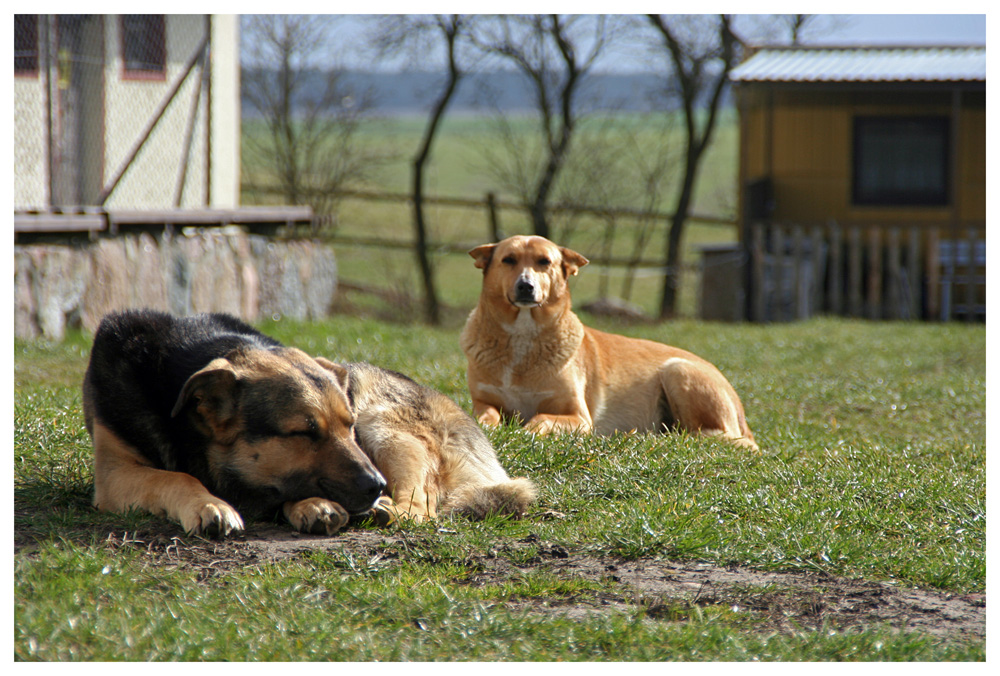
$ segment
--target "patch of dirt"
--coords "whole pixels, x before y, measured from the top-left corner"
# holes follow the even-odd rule
[[[507,542],[486,553],[470,555],[466,561],[468,576],[455,582],[486,587],[536,571],[601,583],[605,591],[583,593],[570,598],[521,598],[508,605],[525,611],[579,617],[595,614],[643,611],[650,620],[683,620],[694,606],[722,606],[760,621],[759,626],[769,631],[789,632],[826,627],[841,629],[860,628],[880,623],[902,631],[922,632],[947,640],[979,640],[985,638],[986,594],[958,594],[909,588],[889,583],[839,578],[819,573],[764,572],[741,567],[654,559],[627,560],[574,551],[531,535],[520,542]],[[126,548],[138,551],[154,565],[198,570],[199,579],[207,582],[246,567],[290,560],[317,551],[347,554],[380,565],[393,565],[422,536],[395,531],[351,528],[331,537],[298,534],[278,525],[252,524],[244,534],[224,541],[174,537],[176,530],[108,534],[105,545],[114,550]],[[33,546],[27,539],[15,537],[15,550],[30,556]]]

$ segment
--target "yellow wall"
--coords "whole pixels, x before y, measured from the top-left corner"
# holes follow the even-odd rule
[[[953,218],[953,207],[857,207],[851,204],[853,118],[859,115],[950,115],[951,109],[951,92],[923,93],[908,92],[867,94],[857,90],[836,92],[769,91],[760,86],[741,91],[741,182],[770,175],[774,188],[775,219],[806,224],[825,223],[831,218],[843,224],[948,224]],[[953,194],[957,194],[959,220],[973,222],[985,220],[985,96],[981,93],[967,93],[963,95],[958,154],[960,169],[959,186],[953,186]]]

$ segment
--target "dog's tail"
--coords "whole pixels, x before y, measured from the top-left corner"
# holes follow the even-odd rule
[[[521,477],[493,484],[465,487],[448,496],[442,512],[464,515],[472,519],[481,520],[492,514],[516,516],[523,516],[530,505],[534,503],[537,497],[536,487],[529,479]]]

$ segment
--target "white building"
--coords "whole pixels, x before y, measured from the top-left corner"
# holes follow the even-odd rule
[[[240,133],[238,16],[228,15],[19,15],[15,15],[14,140],[14,213],[91,212],[120,209],[235,208],[239,203],[239,143]]]

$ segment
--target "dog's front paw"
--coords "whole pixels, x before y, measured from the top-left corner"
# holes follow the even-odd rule
[[[333,535],[346,525],[349,520],[349,513],[339,504],[323,498],[309,498],[296,502],[286,502],[283,508],[284,513],[289,522],[299,531],[305,533]]]
[[[371,509],[361,513],[351,515],[350,520],[352,524],[357,523],[365,523],[370,522],[379,527],[385,527],[393,523],[398,517],[398,512],[392,499],[387,496],[381,496]]]
[[[226,537],[232,533],[244,530],[244,523],[238,512],[226,502],[218,499],[192,505],[181,513],[179,521],[187,534],[204,535],[211,537]]]
[[[478,415],[477,420],[478,423],[483,426],[498,427],[502,422],[502,418],[500,413],[497,409],[490,407]]]
[[[589,433],[593,427],[588,421],[576,415],[555,415],[539,414],[528,421],[524,429],[529,433],[541,436],[562,433],[578,433],[582,434]]]

